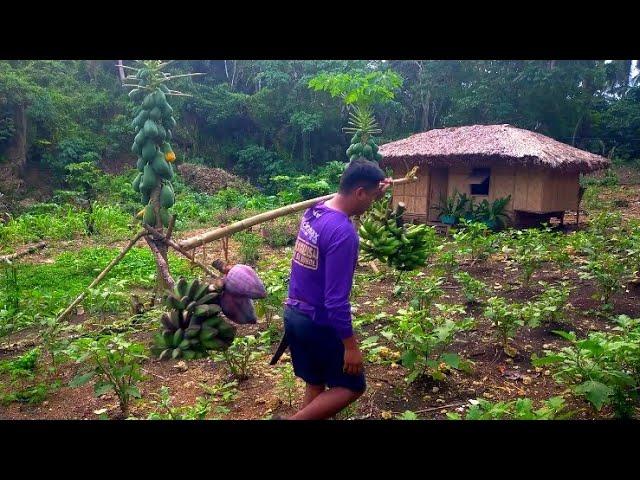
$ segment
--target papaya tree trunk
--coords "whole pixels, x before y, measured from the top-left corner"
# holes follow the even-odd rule
[[[158,241],[148,235],[146,239],[155,257],[157,273],[156,278],[156,286],[158,294],[161,295],[163,291],[169,288],[173,288],[175,283],[172,277],[169,269],[168,254],[168,244]],[[155,228],[159,233],[163,234],[163,225],[160,213],[160,201],[161,183],[159,183],[152,192],[151,198],[156,220]]]

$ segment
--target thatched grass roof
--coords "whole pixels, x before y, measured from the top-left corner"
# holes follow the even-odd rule
[[[522,165],[585,172],[593,171],[609,167],[610,162],[607,158],[576,148],[535,132],[505,124],[501,125],[477,125],[436,129],[413,135],[405,139],[382,145],[379,150],[383,157],[380,163],[382,167],[400,164],[410,166],[423,164],[439,167],[459,165],[494,164]]]

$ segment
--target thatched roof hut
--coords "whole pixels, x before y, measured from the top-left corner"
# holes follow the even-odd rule
[[[527,214],[561,216],[565,210],[576,209],[579,196],[579,173],[586,173],[609,167],[610,163],[607,158],[573,147],[538,133],[504,124],[500,125],[477,125],[436,129],[413,135],[407,138],[382,145],[379,150],[383,157],[381,167],[391,167],[395,175],[400,175],[416,165],[421,166],[419,183],[406,185],[394,191],[394,203],[405,201],[410,216],[422,221],[438,221],[440,215],[436,207],[443,196],[451,196],[455,192],[468,194],[478,201],[485,199],[491,201],[511,195],[507,209],[512,218]]]
[[[466,165],[471,165],[478,162],[507,165],[536,166],[585,173],[609,167],[609,160],[604,157],[579,149],[555,140],[539,133],[504,124],[502,125],[476,125],[435,129],[413,135],[405,139],[381,145],[379,152],[383,155],[382,166],[391,165],[401,161],[416,165],[422,164],[434,167],[444,167]]]

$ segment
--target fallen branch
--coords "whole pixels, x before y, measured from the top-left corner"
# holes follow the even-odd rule
[[[4,262],[8,263],[13,260],[22,257],[35,251],[44,248],[47,244],[46,242],[42,241],[38,243],[28,247],[25,250],[11,254],[0,256],[0,262]]]
[[[334,193],[289,205],[254,216],[234,223],[225,227],[214,229],[197,236],[184,240],[179,243],[182,248],[186,250],[190,250],[202,245],[231,235],[238,232],[249,228],[254,225],[266,222],[273,219],[300,211],[312,206],[319,202],[329,200],[337,194]],[[416,167],[405,178],[392,180],[394,185],[398,185],[415,182],[417,178],[415,175]]]
[[[118,263],[119,263],[126,254],[145,233],[145,230],[142,230],[136,234],[125,248],[121,251],[117,257],[112,260],[109,264],[87,288],[87,289],[76,298],[58,317],[56,321],[58,322],[67,316],[74,307],[84,299],[88,291],[102,281],[112,268]]]

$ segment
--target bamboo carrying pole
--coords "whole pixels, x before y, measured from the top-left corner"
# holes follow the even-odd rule
[[[328,200],[334,197],[335,193],[289,205],[239,221],[225,227],[214,229],[199,235],[184,240],[178,243],[185,250],[190,250],[207,243],[226,237],[260,223],[303,210],[314,205],[319,202]],[[415,174],[418,168],[414,167],[405,178],[393,180],[393,185],[400,185],[417,181]]]
[[[151,227],[146,226],[134,236],[127,246],[108,265],[89,286],[86,290],[77,297],[58,317],[58,322],[68,315],[73,308],[85,298],[87,291],[100,283],[114,266],[119,262],[141,237],[150,232],[179,252],[210,274],[213,273],[208,267],[195,260],[194,256],[190,256],[186,251],[232,234],[258,224],[292,213],[305,209],[321,201],[325,201],[334,197],[336,193],[319,197],[283,207],[237,222],[226,227],[215,229],[177,244],[169,239],[173,225],[171,223],[167,237],[162,235]],[[413,182],[417,180],[416,173],[418,167],[414,167],[405,178],[392,180],[394,185],[399,185]],[[171,279],[167,264],[163,261],[160,263],[163,275]],[[157,260],[160,255],[152,241],[147,241]]]

